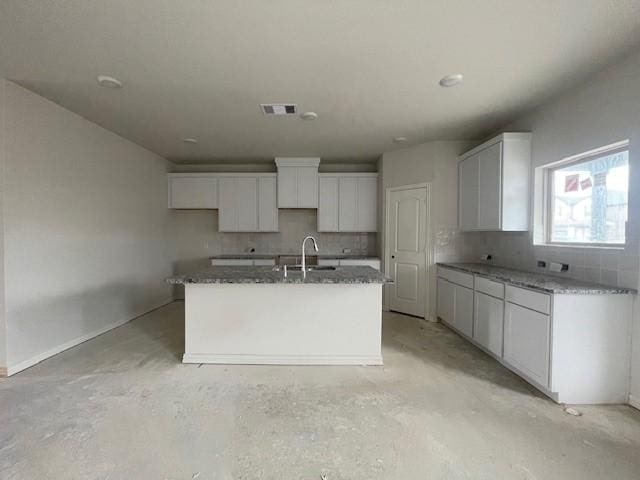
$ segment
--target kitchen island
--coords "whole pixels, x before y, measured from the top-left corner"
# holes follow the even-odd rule
[[[316,365],[381,365],[382,285],[390,280],[380,272],[367,266],[317,267],[304,273],[291,269],[286,272],[278,267],[242,266],[227,267],[218,266],[193,274],[170,277],[166,282],[185,285],[185,351],[182,363]]]

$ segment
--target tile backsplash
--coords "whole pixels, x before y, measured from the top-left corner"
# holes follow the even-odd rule
[[[218,212],[214,210],[173,210],[174,220],[172,224],[177,230],[173,236],[176,240],[175,250],[177,254],[175,261],[179,271],[206,266],[206,259],[211,255],[248,253],[253,249],[260,254],[299,254],[301,242],[305,235],[312,234],[317,239],[321,254],[342,254],[345,249],[356,255],[377,255],[377,233],[317,233],[317,217],[316,210],[308,209],[279,209],[279,232],[269,233],[218,233]]]
[[[460,261],[481,262],[480,258],[482,254],[492,254],[491,264],[528,271],[556,275],[609,285],[638,288],[640,259],[639,255],[638,239],[632,236],[628,237],[627,247],[623,249],[582,248],[539,245],[533,245],[532,232],[493,232],[461,233],[457,232],[454,236],[454,240],[446,253],[437,261]],[[569,271],[557,273],[551,272],[548,267],[550,262],[565,263],[569,265]],[[536,263],[541,260],[547,262],[547,268],[539,268]]]

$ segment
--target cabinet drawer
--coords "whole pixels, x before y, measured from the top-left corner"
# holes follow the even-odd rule
[[[475,290],[486,294],[492,296],[499,298],[504,298],[504,284],[490,280],[486,278],[478,276],[475,276],[474,282]]]
[[[369,266],[377,270],[380,270],[380,260],[376,259],[341,259],[339,262],[340,266]]]
[[[441,267],[438,267],[438,276],[447,280],[451,282],[468,288],[473,289],[473,275],[450,269]]]
[[[211,259],[211,266],[253,266],[253,260],[251,259]]]
[[[275,259],[254,259],[253,261],[253,265],[256,266],[275,266]]]
[[[550,295],[536,292],[508,285],[506,288],[506,300],[509,302],[520,305],[533,310],[546,314],[550,314]]]

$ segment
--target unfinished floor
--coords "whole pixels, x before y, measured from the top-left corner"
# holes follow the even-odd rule
[[[514,375],[440,324],[430,324],[399,314],[384,315],[384,367],[299,367],[184,365],[180,363],[183,340],[183,303],[176,302],[0,382],[0,479],[318,479],[324,474],[328,480],[385,479],[640,479],[640,412],[626,406],[579,407],[584,416],[572,417]]]

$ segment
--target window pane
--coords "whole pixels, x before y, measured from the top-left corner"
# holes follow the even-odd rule
[[[551,241],[557,242],[625,244],[625,224],[627,220],[629,167],[628,166],[628,150],[606,155],[576,164],[556,169],[551,172],[552,186]]]

